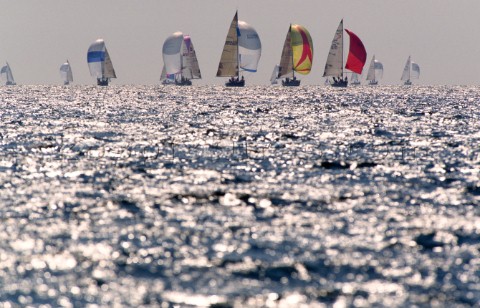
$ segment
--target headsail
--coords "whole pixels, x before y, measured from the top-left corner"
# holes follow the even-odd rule
[[[345,68],[350,70],[356,73],[361,74],[365,63],[367,58],[367,53],[365,48],[362,42],[358,36],[352,32],[347,29],[345,30],[350,37],[349,52]]]
[[[238,51],[238,12],[236,12],[232,21],[229,28],[224,46],[219,65],[216,77],[226,77],[237,76],[239,72],[238,59],[239,54]]]
[[[310,73],[313,61],[313,45],[311,37],[308,31],[305,27],[295,24],[291,26],[291,46],[293,53],[293,67],[294,71],[305,75]]]
[[[341,77],[343,74],[343,21],[342,19],[335,33],[327,59],[324,72],[323,77],[331,76],[336,77]]]
[[[64,84],[68,84],[71,82],[73,82],[73,76],[70,64],[68,60],[60,66],[60,74]]]
[[[105,45],[103,39],[99,39],[92,43],[89,48],[87,55],[87,60],[89,67],[91,76],[98,78],[116,78],[116,76],[111,59]]]
[[[272,73],[271,78],[270,77],[271,84],[277,84],[277,80],[279,73],[280,66],[279,65],[275,65],[275,66]]]
[[[238,27],[239,31],[238,40],[238,47],[240,67],[243,70],[250,72],[256,72],[259,60],[261,56],[261,42],[259,38],[258,34],[255,29],[244,21],[238,21]]]
[[[183,36],[182,32],[175,32],[166,39],[163,45],[162,51],[164,64],[166,70],[166,74],[170,75],[171,74],[177,74],[181,73],[182,69],[182,64],[181,49],[183,41]]]
[[[413,79],[419,79],[420,73],[420,68],[418,64],[413,62],[411,63],[412,67],[411,70],[411,74],[410,78]]]

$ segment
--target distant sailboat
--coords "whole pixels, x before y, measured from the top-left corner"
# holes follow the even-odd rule
[[[420,68],[418,64],[417,63],[411,62],[411,57],[409,56],[405,65],[401,79],[403,82],[404,80],[404,85],[412,85],[411,79],[419,79],[420,73]]]
[[[244,76],[240,77],[240,70],[251,72],[256,72],[261,53],[261,43],[258,35],[255,29],[245,22],[238,20],[238,13],[237,11],[230,25],[221,57],[216,77],[231,77],[225,85],[232,87],[243,87],[245,84]]]
[[[6,81],[5,84],[6,85],[16,85],[15,81],[13,77],[12,71],[7,61],[6,64],[6,65],[1,68],[0,73],[2,77],[2,79]]]
[[[313,59],[313,45],[311,37],[308,31],[305,27],[295,24],[291,24],[287,33],[282,52],[280,63],[280,69],[278,74],[278,78],[285,77],[287,78],[281,82],[283,86],[299,86],[301,81],[296,79],[295,72],[305,75],[309,74],[311,70]]]
[[[344,47],[343,36],[343,21],[342,19],[335,33],[327,59],[324,72],[323,77],[332,77],[333,81],[332,86],[337,87],[345,87],[349,84],[346,75],[344,79],[343,54]],[[366,61],[367,55],[365,48],[359,37],[349,30],[345,29],[350,38],[349,52],[345,68],[355,73],[360,74],[362,73],[363,67]]]
[[[370,81],[369,82],[369,85],[376,85],[378,84],[378,80],[382,78],[383,74],[383,64],[377,60],[375,59],[375,55],[374,55],[370,64],[366,80]]]
[[[279,72],[280,65],[279,67],[279,65],[275,65],[275,66],[270,79],[272,85],[278,84],[278,77],[277,79]]]
[[[356,73],[352,73],[351,79],[350,82],[351,85],[359,85],[361,84],[359,76],[360,76],[360,75]]]
[[[92,43],[89,48],[87,55],[87,59],[90,71],[91,76],[97,78],[97,85],[102,86],[108,86],[109,80],[112,78],[116,78],[115,69],[114,71],[113,65],[103,39],[99,39]]]
[[[166,39],[162,49],[165,73],[165,75],[162,74],[163,80],[168,80],[163,84],[192,85],[191,79],[201,79],[201,73],[195,51],[190,36],[185,35],[181,32],[175,32]]]
[[[60,75],[64,83],[64,85],[69,85],[71,81],[72,83],[73,81],[73,76],[70,64],[68,60],[60,66]]]

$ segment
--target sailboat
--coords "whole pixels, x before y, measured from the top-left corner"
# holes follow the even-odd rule
[[[403,82],[404,80],[404,85],[412,85],[411,79],[419,79],[420,73],[420,68],[418,64],[417,63],[411,62],[411,57],[409,56],[405,65],[401,79]]]
[[[375,58],[375,54],[372,58],[368,71],[366,80],[370,81],[369,82],[369,85],[376,85],[378,84],[378,80],[382,78],[383,74],[383,64],[377,60]]]
[[[189,35],[185,35],[181,32],[175,32],[165,40],[162,51],[163,55],[165,76],[162,71],[162,76],[165,84],[188,85],[192,85],[191,79],[201,79],[201,73],[193,44]]]
[[[60,75],[64,83],[64,85],[69,85],[71,81],[72,83],[73,81],[73,76],[70,64],[68,60],[60,66]]]
[[[108,86],[109,80],[112,78],[116,78],[115,69],[114,71],[113,65],[103,39],[98,39],[90,45],[87,55],[87,60],[91,76],[97,78],[97,85],[102,86]]]
[[[350,82],[351,85],[355,85],[356,86],[361,84],[359,76],[360,76],[360,75],[356,73],[352,73],[351,79]]]
[[[1,68],[0,73],[2,77],[2,79],[6,80],[5,85],[16,85],[15,81],[13,77],[12,71],[7,61],[6,64],[6,65]]]
[[[286,77],[286,79],[281,81],[283,86],[300,86],[300,80],[296,79],[295,72],[305,75],[309,74],[311,70],[313,59],[313,45],[311,37],[307,29],[300,25],[294,24],[290,24],[284,44],[280,62],[280,69],[277,78]]]
[[[275,66],[272,73],[270,80],[272,85],[278,84],[278,75],[280,67],[279,65],[275,65]]]
[[[236,12],[229,28],[217,72],[217,77],[231,77],[225,85],[231,87],[243,87],[245,84],[244,76],[240,77],[240,70],[250,72],[256,72],[261,53],[261,43],[258,34],[255,29],[245,22],[238,20],[238,12]]]
[[[337,87],[348,87],[348,80],[346,75],[344,79],[343,54],[344,45],[343,38],[344,37],[343,30],[343,19],[342,19],[335,33],[327,59],[324,72],[323,77],[332,77],[333,81],[332,86]],[[367,55],[364,45],[357,35],[347,29],[345,29],[350,38],[349,52],[345,68],[355,73],[360,74],[362,73],[363,67],[366,61]]]

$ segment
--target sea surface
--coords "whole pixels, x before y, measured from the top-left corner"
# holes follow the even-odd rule
[[[0,307],[302,307],[480,307],[480,87],[432,86],[365,86],[337,89],[318,86],[291,88],[259,86],[232,89],[221,86],[111,86],[104,88],[92,86],[17,86],[0,88]]]

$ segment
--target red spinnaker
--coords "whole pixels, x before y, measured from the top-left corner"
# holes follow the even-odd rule
[[[347,61],[345,68],[350,70],[358,74],[361,74],[365,63],[367,58],[367,53],[365,48],[362,42],[358,36],[349,30],[345,29],[345,31],[349,34],[350,38],[350,46]]]

